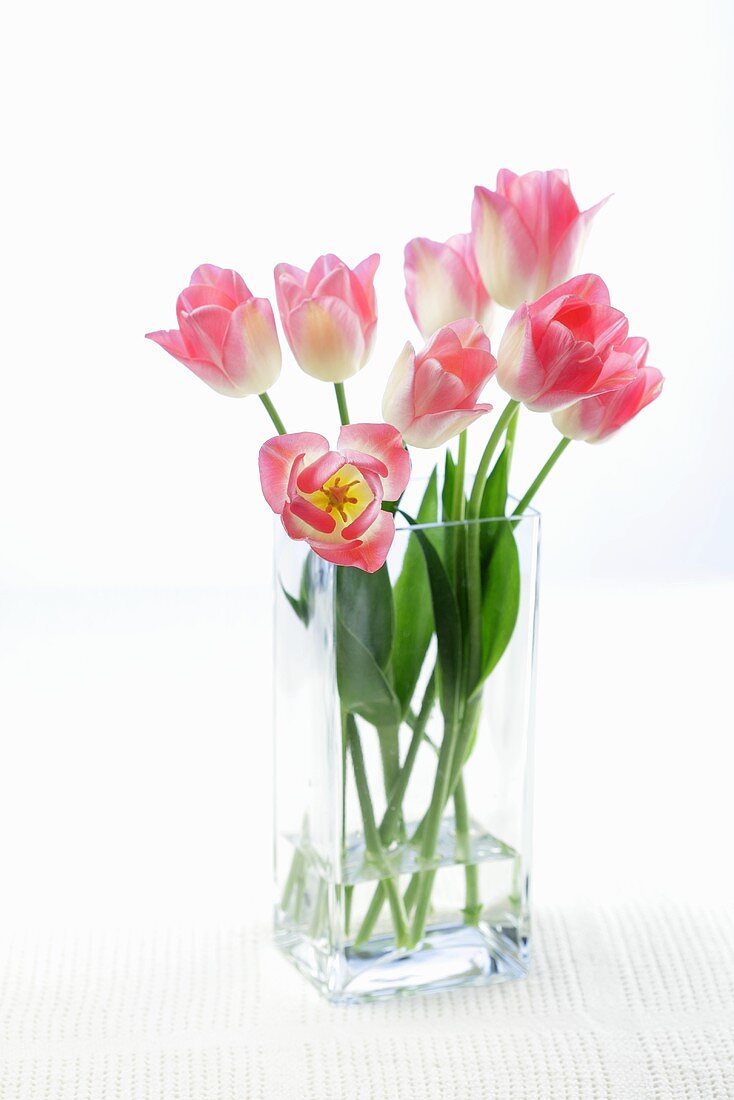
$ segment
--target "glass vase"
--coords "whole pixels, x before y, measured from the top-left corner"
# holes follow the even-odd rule
[[[424,524],[396,519],[396,535],[384,569],[372,574],[328,563],[278,528],[275,555],[275,941],[302,974],[333,1002],[361,1002],[403,993],[506,981],[526,975],[530,954],[529,900],[532,787],[532,732],[539,535],[539,514],[529,509],[518,517]],[[465,569],[452,573],[452,563],[476,560],[483,573],[479,593],[468,590]]]

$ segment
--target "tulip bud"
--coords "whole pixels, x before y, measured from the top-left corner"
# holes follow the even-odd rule
[[[150,332],[145,337],[157,343],[219,393],[233,397],[261,394],[270,388],[278,378],[281,367],[281,355],[272,308],[267,299],[254,298],[237,272],[212,265],[201,265],[192,274],[190,285],[178,296],[177,307],[178,330]]]
[[[342,382],[358,372],[366,363],[371,353],[376,330],[377,310],[373,282],[379,259],[378,255],[371,255],[352,270],[334,255],[326,255],[319,258],[308,272],[287,264],[279,264],[275,269],[276,297],[285,334],[297,362],[306,373],[326,382]]]
[[[417,356],[410,342],[406,344],[389,377],[383,400],[383,417],[398,428],[408,444],[423,448],[437,447],[457,435],[480,417],[491,410],[492,405],[476,403],[479,395],[496,368],[496,361],[491,354],[489,340],[479,324],[469,318],[441,328]]]
[[[409,242],[405,249],[406,298],[412,315],[425,340],[440,328],[463,318],[472,318],[484,327],[488,327],[493,311],[492,302],[482,282],[477,268],[470,234],[457,234],[443,244],[424,238],[417,238]]]
[[[649,344],[642,338],[630,337],[614,350],[617,355],[626,357],[634,374],[631,380],[618,388],[579,401],[553,414],[553,423],[564,436],[571,439],[597,443],[609,438],[660,395],[664,381],[661,371],[646,365]]]
[[[499,305],[514,309],[524,301],[531,301],[570,277],[578,265],[591,221],[607,200],[581,213],[570,189],[567,171],[532,172],[521,176],[503,168],[498,174],[496,192],[477,186],[472,211],[472,233],[477,265],[485,287]]]
[[[497,379],[501,387],[513,398],[524,403],[530,410],[551,412],[563,408],[579,399],[613,389],[631,380],[635,374],[629,356],[616,354],[614,347],[627,339],[628,323],[623,313],[611,307],[607,287],[597,275],[583,275],[570,280],[530,304],[523,304],[513,315],[503,336],[498,353]]]

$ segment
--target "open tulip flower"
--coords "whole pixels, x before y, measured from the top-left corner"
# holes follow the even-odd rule
[[[627,339],[628,323],[624,314],[611,306],[608,289],[597,275],[583,275],[574,278],[550,291],[533,303],[520,306],[509,321],[499,348],[497,378],[502,388],[513,398],[524,403],[530,410],[550,412],[563,408],[579,399],[614,389],[632,380],[637,368],[629,355],[615,350]]]
[[[427,339],[439,328],[464,318],[472,318],[487,329],[493,313],[493,303],[480,277],[475,258],[471,234],[457,234],[443,244],[424,238],[414,238],[405,248],[406,299],[415,322],[423,337]]]
[[[631,381],[616,389],[577,402],[552,415],[553,423],[564,436],[571,439],[597,443],[610,437],[660,395],[663,385],[663,377],[660,371],[647,365],[648,342],[644,338],[630,337],[615,350],[619,356],[628,355],[635,372]]]
[[[351,424],[342,427],[335,451],[330,450],[328,441],[319,434],[306,432],[277,436],[267,441],[260,450],[259,465],[263,493],[272,510],[281,517],[284,528],[291,538],[306,541],[319,556],[338,565],[355,566],[371,574],[382,566],[392,543],[395,531],[393,515],[382,509],[382,500],[395,501],[403,493],[410,475],[411,463],[397,430],[386,424]]]
[[[389,377],[383,399],[383,417],[398,427],[407,443],[422,448],[437,447],[457,435],[492,409],[491,405],[477,403],[478,397],[498,365],[490,349],[490,342],[479,323],[469,318],[452,323],[440,329],[417,355],[411,343],[406,344]]]
[[[216,391],[231,397],[263,394],[278,378],[281,367],[281,354],[272,308],[267,299],[254,298],[238,272],[207,264],[196,267],[191,277],[190,285],[178,295],[176,310],[179,329],[147,333],[147,338],[157,343]]]
[[[534,299],[568,278],[577,266],[592,219],[607,200],[603,200],[587,211],[580,211],[571,191],[567,172],[558,170],[532,172],[519,176],[505,168],[498,173],[496,191],[477,186],[472,211],[472,229],[477,265],[487,290],[500,305],[513,309],[522,302]]]
[[[308,374],[323,381],[340,383],[357,373],[368,361],[374,342],[377,318],[377,308],[373,283],[380,257],[374,253],[352,270],[336,256],[328,254],[319,258],[307,272],[283,262],[275,267],[276,297],[284,330],[291,349],[300,367]]]

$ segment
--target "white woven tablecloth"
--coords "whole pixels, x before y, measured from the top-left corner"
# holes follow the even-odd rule
[[[5,956],[0,988],[1,1096],[3,1100],[391,1100],[447,1100],[552,1098],[556,1100],[734,1098],[734,917],[722,909],[626,905],[613,910],[543,910],[537,920],[535,966],[529,980],[502,986],[415,997],[369,1006],[335,1008],[323,1002],[271,947],[267,929],[118,934],[15,943]]]

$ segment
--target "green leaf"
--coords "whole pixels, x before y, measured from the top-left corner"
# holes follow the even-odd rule
[[[358,714],[375,726],[396,728],[400,721],[400,706],[387,674],[394,638],[394,614],[391,584],[386,565],[372,575],[356,568],[337,566],[336,573],[337,680],[342,705],[346,711]]]
[[[438,551],[422,530],[416,529],[413,535],[418,541],[424,555],[429,581],[437,641],[441,691],[441,703],[446,722],[453,726],[456,722],[459,714],[462,661],[462,631],[460,617],[455,595],[445,568]],[[405,512],[400,512],[413,527],[416,521]]]
[[[492,541],[489,560],[485,568],[482,601],[482,681],[489,676],[506,650],[513,634],[519,610],[520,594],[520,575],[519,558],[511,521],[507,520],[496,525],[497,529]]]
[[[392,588],[386,563],[378,570],[371,574],[355,567],[338,566],[336,572],[336,593],[337,613],[349,630],[374,658],[379,667],[383,669],[387,668],[392,649],[394,633],[394,612]]]
[[[309,626],[312,612],[311,601],[312,582],[311,577],[312,554],[310,551],[304,560],[301,576],[299,597],[294,596],[286,590],[281,581],[281,590],[294,611],[305,627]]]
[[[407,535],[408,543],[400,575],[394,587],[395,624],[395,642],[392,661],[394,687],[404,715],[408,710],[434,630],[434,624],[429,582],[423,553],[414,533]],[[437,522],[438,513],[437,469],[433,469],[416,518],[419,523]]]
[[[508,485],[509,459],[512,447],[506,445],[497,460],[486,482],[481,501],[480,510],[480,518],[504,517],[506,512]],[[480,550],[482,562],[486,563],[493,542],[502,526],[498,523],[482,523],[480,529]]]
[[[358,714],[376,727],[394,728],[400,723],[400,707],[396,696],[384,673],[371,653],[351,630],[337,610],[336,623],[337,649],[337,682],[342,705],[345,711]]]

